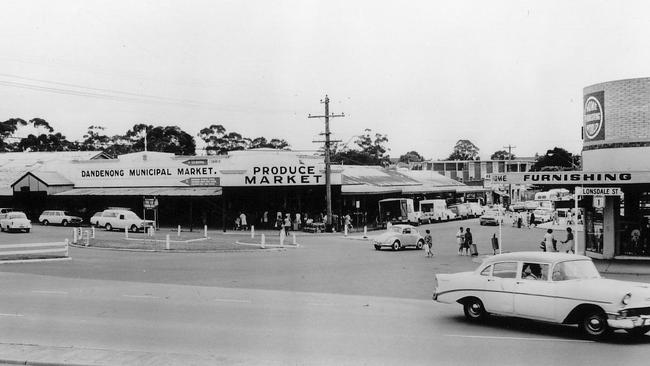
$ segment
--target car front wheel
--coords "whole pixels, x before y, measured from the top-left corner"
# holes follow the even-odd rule
[[[105,228],[107,231],[111,231],[112,229],[112,225],[109,223],[108,222],[105,226]]]
[[[47,220],[43,220],[42,225],[46,226],[49,225],[49,221]]]
[[[376,250],[380,250],[381,248],[381,246],[379,245],[374,245],[374,247]]]
[[[400,250],[401,246],[401,243],[397,240],[393,243],[392,248],[395,252],[396,251]]]
[[[588,314],[583,318],[579,324],[579,327],[584,336],[590,339],[601,339],[607,336],[611,331],[607,323],[607,318],[605,314],[601,311],[596,311]]]
[[[67,220],[63,220],[62,222],[62,226],[66,227],[67,225],[68,227],[68,222]]]
[[[470,298],[465,301],[463,305],[464,311],[466,318],[472,321],[478,322],[484,320],[487,316],[484,306],[480,300],[476,298]]]
[[[422,248],[424,244],[423,240],[419,240],[416,245],[417,250],[418,249],[422,249]]]
[[[138,227],[136,225],[132,225],[130,229],[130,231],[135,233],[136,232],[138,231]]]

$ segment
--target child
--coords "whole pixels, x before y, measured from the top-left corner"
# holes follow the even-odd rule
[[[464,232],[463,227],[460,227],[459,232],[456,233],[456,238],[458,246],[459,246],[458,251],[458,255],[463,255],[463,250],[464,236]]]
[[[433,256],[432,249],[432,237],[429,229],[425,229],[426,234],[424,238],[424,247],[425,253],[427,257]]]

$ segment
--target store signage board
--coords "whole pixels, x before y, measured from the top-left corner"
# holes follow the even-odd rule
[[[215,186],[215,187],[220,185],[220,181],[219,177],[199,177],[195,178],[189,178],[181,181],[181,183],[185,184],[189,186],[199,186],[203,187],[210,186]]]
[[[584,196],[621,196],[623,192],[622,192],[621,188],[617,187],[576,187],[576,194]]]
[[[650,171],[611,172],[593,171],[548,171],[546,172],[528,172],[506,173],[504,178],[500,173],[491,178],[492,183],[515,184],[554,185],[618,185],[646,183],[650,181]]]

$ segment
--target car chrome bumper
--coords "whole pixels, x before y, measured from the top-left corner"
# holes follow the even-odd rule
[[[608,314],[608,325],[613,328],[620,329],[632,329],[638,327],[646,326],[650,326],[650,315],[644,315],[629,317],[623,317],[618,314]]]

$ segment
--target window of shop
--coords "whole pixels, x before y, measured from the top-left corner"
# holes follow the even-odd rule
[[[650,192],[633,192],[630,194],[625,193],[625,199],[621,200],[620,207],[615,207],[615,211],[620,212],[620,216],[616,220],[615,240],[616,242],[615,251],[616,255],[633,256],[650,256]]]

